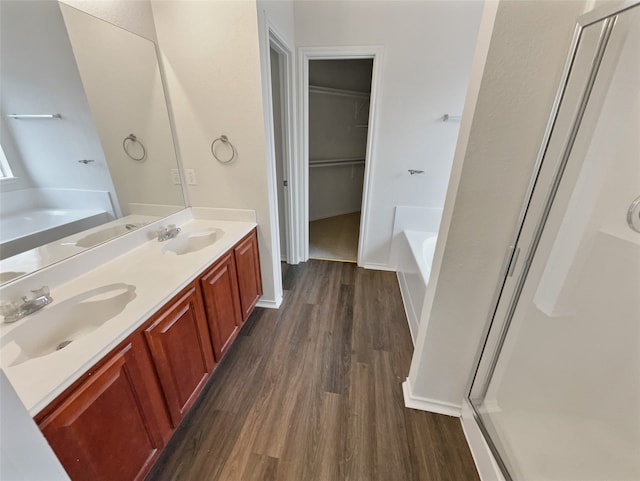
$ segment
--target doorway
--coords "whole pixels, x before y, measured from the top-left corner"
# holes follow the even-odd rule
[[[329,59],[310,59],[308,65],[308,151],[308,207],[309,257],[313,258],[357,263],[360,235],[361,213],[366,165],[373,66],[373,58],[333,58]]]

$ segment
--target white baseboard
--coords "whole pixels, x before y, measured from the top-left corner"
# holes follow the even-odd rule
[[[506,481],[494,458],[474,417],[472,409],[468,401],[464,401],[462,408],[462,413],[461,422],[464,433],[472,454],[477,470],[482,481]]]
[[[278,309],[282,303],[284,297],[280,296],[275,300],[263,299],[261,299],[256,303],[256,307],[274,309]]]
[[[376,270],[387,271],[396,272],[396,269],[391,266],[387,264],[365,263],[362,264],[358,266],[367,269]]]
[[[455,404],[435,400],[413,395],[410,382],[408,377],[407,380],[402,384],[405,403],[405,407],[456,417],[460,417],[461,415],[462,406]]]

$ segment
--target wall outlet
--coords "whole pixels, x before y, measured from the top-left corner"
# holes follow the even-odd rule
[[[171,169],[171,175],[172,183],[175,185],[180,185],[181,183],[181,181],[178,169]]]
[[[185,169],[185,172],[188,186],[189,185],[196,185],[197,183],[196,178],[196,174],[194,169]]]

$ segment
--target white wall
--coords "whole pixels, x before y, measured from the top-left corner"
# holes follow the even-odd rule
[[[481,1],[362,2],[332,1],[306,1],[295,3],[295,24],[296,46],[348,46],[381,45],[384,49],[384,62],[382,66],[379,105],[376,111],[376,135],[373,146],[370,223],[364,235],[363,258],[366,265],[390,268],[389,262],[395,205],[410,205],[422,207],[443,207],[459,124],[441,122],[441,117],[446,113],[457,115],[461,113],[482,7]],[[426,170],[424,175],[410,176],[407,169]]]
[[[294,0],[257,0],[257,8],[260,16],[266,16],[270,24],[277,32],[280,37],[284,40],[285,44],[293,50],[294,46],[295,36]]]
[[[366,95],[350,95],[336,94],[326,90],[309,88],[309,162],[328,161],[336,159],[359,159],[364,162],[366,155],[369,108],[369,99],[366,94],[370,92],[373,60],[312,60],[309,66],[309,86],[360,92]],[[364,176],[364,163],[348,165],[310,166],[308,175],[309,189],[309,221],[361,211]]]
[[[255,2],[247,1],[222,2],[187,2],[158,0],[152,2],[157,34],[167,79],[179,147],[184,167],[195,169],[198,183],[188,189],[191,205],[199,207],[243,208],[255,210],[257,214],[261,267],[263,278],[264,300],[276,303],[281,295],[278,237],[271,229],[271,215],[276,215],[277,205],[270,211],[270,199],[268,193],[270,173],[267,169],[257,13]],[[237,149],[237,158],[233,163],[224,165],[214,160],[210,150],[211,142],[222,134],[226,134]]]
[[[512,238],[558,85],[577,17],[585,6],[584,2],[501,1],[498,7],[486,61],[475,65],[469,92],[479,89],[476,102],[465,107],[465,112],[434,259],[431,281],[427,290],[420,329],[408,379],[414,398],[455,407],[461,405],[474,364],[509,244]]]
[[[0,478],[4,480],[19,481],[57,481],[70,480],[44,437],[20,400],[4,372],[0,369],[0,443],[3,447],[0,451]]]
[[[2,75],[2,144],[8,143],[7,156],[10,164],[16,163],[15,176],[24,176],[28,181],[8,184],[9,188],[44,187],[114,191],[100,142],[98,138],[58,4],[50,1],[2,1]],[[26,114],[62,114],[62,120],[16,120],[5,117],[9,113]],[[95,163],[87,165],[79,164],[79,159],[94,159]]]
[[[320,167],[313,167],[309,169],[309,221],[321,219],[360,211],[362,202],[364,173],[364,164]]]

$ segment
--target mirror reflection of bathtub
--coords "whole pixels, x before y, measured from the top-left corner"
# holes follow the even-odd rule
[[[0,1],[1,40],[0,168],[0,284],[32,272],[127,232],[123,225],[138,222],[130,216],[145,216],[140,222],[148,223],[183,209],[185,204],[181,185],[172,183],[171,170],[178,168],[155,47],[152,41],[65,4],[48,0],[16,1]],[[133,132],[144,144],[147,152],[144,161],[133,160],[123,150],[123,139]],[[43,118],[33,118],[26,114],[40,114]]]
[[[37,189],[33,188],[0,193],[0,217],[2,221],[0,232],[0,259],[5,259],[73,234],[113,220],[115,216],[109,200],[108,193],[62,189]]]

